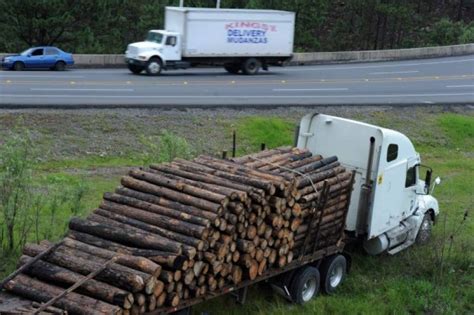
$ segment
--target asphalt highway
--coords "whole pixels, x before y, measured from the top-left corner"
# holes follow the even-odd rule
[[[272,67],[269,72],[261,71],[257,76],[232,75],[219,68],[201,68],[178,71],[164,71],[161,76],[132,75],[127,69],[73,69],[62,72],[46,71],[0,71],[0,107],[23,106],[111,106],[120,105],[135,106],[164,105],[182,106],[231,105],[306,105],[329,104],[347,105],[368,104],[449,104],[461,103],[474,104],[474,55],[432,59],[383,62],[289,67],[282,68]]]

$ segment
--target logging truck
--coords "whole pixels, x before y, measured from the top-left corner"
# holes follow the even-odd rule
[[[138,74],[145,70],[148,75],[159,75],[162,70],[184,69],[201,65],[214,66],[223,66],[228,73],[235,74],[241,72],[248,75],[256,75],[260,68],[267,70],[270,65],[276,65],[280,66],[291,58],[293,51],[294,27],[295,16],[293,12],[269,10],[226,9],[174,7],[165,7],[165,24],[163,30],[149,30],[145,41],[128,44],[125,54],[125,62],[132,73]]]
[[[102,204],[85,219],[71,218],[68,235],[58,243],[26,244],[19,262],[20,268],[0,283],[8,292],[0,292],[0,312],[41,312],[91,314],[155,314],[172,313],[189,314],[192,306],[225,294],[233,294],[240,303],[245,303],[248,286],[264,281],[291,302],[302,304],[308,302],[320,291],[332,295],[344,280],[351,264],[350,255],[344,250],[346,243],[362,244],[368,254],[395,254],[417,242],[422,244],[428,240],[439,210],[437,201],[431,194],[435,186],[441,182],[438,176],[431,185],[432,169],[427,167],[425,179],[420,179],[421,159],[410,140],[399,132],[351,120],[320,114],[311,114],[303,117],[295,135],[296,146],[273,149],[227,160],[208,156],[200,156],[190,161],[177,159],[172,162],[131,170],[114,193],[105,193]]]
[[[345,218],[344,232],[346,236],[345,242],[361,240],[365,251],[372,256],[386,252],[391,255],[395,254],[415,243],[424,244],[430,239],[432,227],[439,213],[438,202],[431,194],[435,186],[441,182],[438,176],[432,184],[432,169],[421,164],[420,156],[409,139],[400,132],[352,120],[321,114],[308,114],[302,118],[296,134],[296,146],[301,149],[308,149],[313,155],[330,156],[336,155],[340,164],[353,173],[352,184],[352,192],[348,194],[350,200]],[[291,301],[299,303],[307,302],[320,291],[331,295],[344,279],[350,265],[350,256],[343,251],[344,243],[340,242],[321,249],[313,254],[259,278],[259,281],[265,280],[279,293]],[[235,294],[238,301],[245,301],[246,287],[253,282],[249,281],[234,289],[244,288]],[[420,178],[421,168],[426,168],[424,180]]]

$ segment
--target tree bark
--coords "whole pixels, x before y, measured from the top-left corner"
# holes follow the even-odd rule
[[[121,228],[112,227],[94,222],[77,218],[71,218],[69,225],[70,229],[85,233],[88,233],[127,245],[134,246],[138,248],[150,249],[154,249],[171,252],[177,254],[182,254],[182,247],[180,244],[170,240],[143,232],[143,231],[125,224],[117,223],[116,226],[120,226]]]
[[[38,302],[46,302],[58,295],[62,293],[65,289],[52,285],[48,284],[22,274],[20,274],[5,285],[6,289],[17,294]],[[69,312],[79,314],[89,314],[93,315],[110,314],[120,314],[121,310],[119,307],[85,296],[72,292],[55,303],[54,306],[64,309]]]
[[[108,284],[92,279],[83,284],[78,290],[84,294],[92,297],[124,308],[129,309],[134,302],[133,295],[125,290],[120,289]],[[30,276],[39,278],[42,280],[59,284],[70,286],[77,282],[82,281],[85,277],[85,276],[56,265],[41,260],[36,262],[26,270]],[[25,264],[33,258],[25,255],[24,255],[20,259],[20,264]]]

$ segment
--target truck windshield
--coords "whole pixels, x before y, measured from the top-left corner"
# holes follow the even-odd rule
[[[163,34],[154,32],[150,32],[147,34],[146,41],[148,41],[157,43],[161,43],[163,38]]]

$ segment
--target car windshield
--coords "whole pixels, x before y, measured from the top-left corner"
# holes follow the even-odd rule
[[[146,41],[148,41],[157,43],[161,43],[163,38],[163,34],[155,32],[150,32],[147,34]]]
[[[20,53],[20,55],[25,56],[29,54],[30,52],[31,54],[32,48],[30,48]]]

